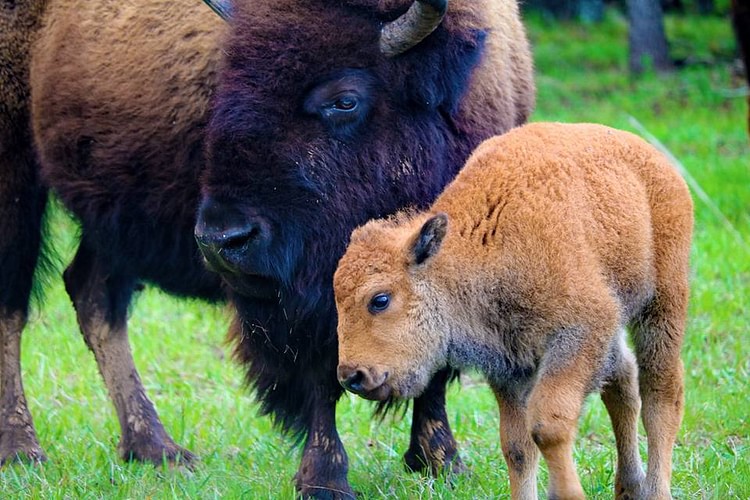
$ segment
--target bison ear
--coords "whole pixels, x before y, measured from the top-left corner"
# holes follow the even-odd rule
[[[481,60],[484,50],[487,32],[479,30],[471,30],[458,34],[452,34],[440,27],[429,37],[401,57],[408,59],[406,80],[404,84],[405,92],[409,99],[421,106],[445,111],[452,116],[458,113],[461,100],[468,89],[471,75]]]
[[[412,244],[411,253],[412,263],[415,265],[420,265],[435,255],[439,250],[447,231],[448,219],[446,213],[439,213],[426,221],[421,228],[419,233]]]
[[[205,3],[217,14],[225,21],[230,21],[232,14],[232,8],[230,0],[204,0]]]

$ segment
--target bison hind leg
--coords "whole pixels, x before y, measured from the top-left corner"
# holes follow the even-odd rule
[[[153,405],[147,396],[134,362],[129,343],[127,328],[127,311],[137,281],[112,269],[88,244],[85,231],[75,258],[64,274],[65,287],[77,311],[78,322],[87,345],[94,355],[100,372],[116,409],[121,429],[121,438],[118,449],[122,459],[154,463],[158,465],[166,463],[189,463],[193,458],[192,454],[175,443],[165,430]]]

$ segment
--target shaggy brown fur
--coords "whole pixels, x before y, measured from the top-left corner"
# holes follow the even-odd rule
[[[688,296],[688,261],[693,220],[691,199],[685,183],[663,156],[635,135],[596,125],[531,124],[484,142],[427,213],[371,222],[353,232],[350,248],[341,260],[334,281],[339,317],[339,377],[343,385],[371,399],[416,397],[433,372],[445,366],[479,368],[488,378],[500,405],[502,450],[508,464],[513,498],[536,498],[537,449],[541,450],[550,470],[550,498],[579,498],[584,496],[571,458],[577,422],[586,394],[600,390],[615,430],[618,453],[615,493],[618,498],[669,498],[672,448],[682,416],[683,382],[680,355]],[[648,436],[649,461],[645,480],[637,447],[638,382],[643,403],[643,419]],[[623,339],[626,325],[632,329],[638,367]]]

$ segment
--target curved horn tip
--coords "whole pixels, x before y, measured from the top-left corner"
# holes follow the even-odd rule
[[[403,53],[414,47],[433,32],[441,23],[447,11],[448,0],[416,0],[402,16],[384,25],[381,31],[380,42],[380,50],[387,57],[393,57]]]

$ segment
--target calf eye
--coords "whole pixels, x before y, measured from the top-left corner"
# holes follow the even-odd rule
[[[380,313],[384,311],[389,307],[390,301],[390,294],[386,293],[379,293],[372,297],[368,306],[369,313],[375,314]]]

